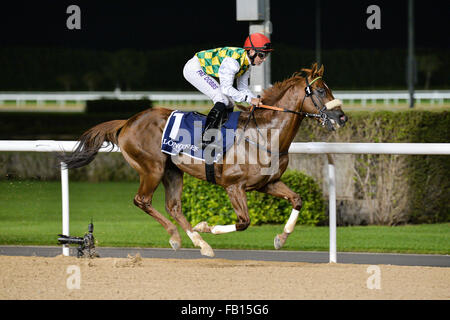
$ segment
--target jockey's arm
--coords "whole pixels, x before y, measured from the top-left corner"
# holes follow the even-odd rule
[[[235,60],[227,57],[223,60],[221,65],[219,69],[219,76],[221,92],[225,95],[230,97],[236,102],[244,102],[251,103],[251,99],[256,96],[248,89],[248,84],[249,70],[245,73],[239,78],[237,80],[238,85],[238,89],[234,88],[233,85],[236,73],[238,73],[240,69],[239,63]],[[246,85],[244,85],[245,79],[239,79],[245,76],[246,74]]]
[[[236,79],[237,85],[237,90],[244,93],[251,98],[256,98],[256,95],[252,92],[250,90],[248,86],[249,82],[250,70],[247,70],[246,72]]]

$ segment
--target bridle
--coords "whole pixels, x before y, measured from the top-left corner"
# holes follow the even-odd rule
[[[329,130],[335,130],[329,118],[328,114],[324,113],[327,109],[326,104],[323,103],[322,99],[320,99],[321,106],[319,107],[314,99],[314,91],[311,86],[316,80],[323,78],[320,76],[315,78],[309,83],[307,75],[304,75],[305,80],[306,84],[305,90],[305,94],[302,100],[300,111],[295,111],[285,108],[266,105],[260,105],[258,106],[252,105],[250,109],[250,114],[244,126],[244,131],[245,131],[252,117],[258,133],[262,136],[258,127],[254,113],[256,109],[267,109],[282,112],[290,113],[309,118],[317,118],[320,122],[322,126],[326,125]],[[318,113],[311,113],[302,111],[304,102],[307,97],[309,97],[318,111]],[[257,143],[245,138],[246,141],[252,144],[255,144],[259,148],[264,147]],[[284,155],[288,154],[288,152],[279,152],[275,154]],[[265,148],[269,154],[276,153],[266,148]]]
[[[323,102],[319,97],[321,106],[318,106],[314,98],[315,94],[311,86],[317,80],[322,78],[321,76],[317,77],[309,83],[307,76],[303,76],[305,79],[306,84],[305,91],[305,96],[304,96],[301,104],[300,111],[295,111],[284,108],[266,105],[252,106],[250,110],[251,112],[251,116],[255,117],[253,113],[256,108],[268,109],[276,111],[291,113],[309,118],[318,118],[322,125],[322,126],[329,125],[333,128],[330,121],[329,117],[325,112],[327,109],[326,105]],[[311,113],[302,111],[305,100],[308,96],[313,103],[313,104],[318,111],[318,113]]]

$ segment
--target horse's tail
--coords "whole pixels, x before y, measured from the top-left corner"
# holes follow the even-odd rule
[[[93,161],[104,142],[108,142],[108,144],[118,144],[118,135],[121,129],[125,124],[127,120],[114,120],[99,124],[86,131],[80,138],[76,148],[71,154],[63,154],[58,156],[59,161],[65,163],[66,168],[78,168],[86,165]],[[112,145],[111,150],[113,149],[114,145]]]

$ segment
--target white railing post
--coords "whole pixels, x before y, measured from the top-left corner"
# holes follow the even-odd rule
[[[329,195],[329,255],[329,263],[337,263],[336,226],[336,191],[335,168],[333,158],[331,154],[327,154],[328,162],[328,173]]]
[[[61,162],[61,179],[62,201],[62,234],[68,236],[69,236],[69,197],[68,170],[65,163]],[[68,243],[63,245],[62,253],[65,257],[70,255],[69,251],[69,247]]]

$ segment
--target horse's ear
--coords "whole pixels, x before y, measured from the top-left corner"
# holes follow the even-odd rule
[[[322,64],[320,68],[317,72],[318,76],[323,76],[324,70],[324,65]]]
[[[316,74],[317,70],[317,62],[315,63],[313,63],[311,67],[311,75],[312,77]]]

